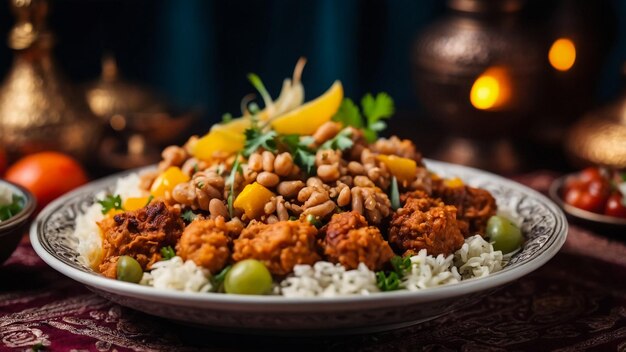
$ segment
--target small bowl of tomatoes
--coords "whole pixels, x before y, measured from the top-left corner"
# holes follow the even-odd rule
[[[557,179],[553,182],[549,190],[551,198],[559,204],[570,218],[583,224],[595,227],[600,230],[607,231],[611,234],[624,231],[626,227],[626,172],[621,172],[604,168],[590,167],[579,172],[567,175]]]

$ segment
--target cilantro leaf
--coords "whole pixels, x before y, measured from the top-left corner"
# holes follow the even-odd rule
[[[198,215],[191,210],[189,209],[185,211],[181,216],[185,222],[186,221],[188,223],[192,222],[196,217]]]
[[[400,279],[396,272],[391,272],[386,275],[384,271],[380,271],[376,273],[377,285],[382,291],[391,291],[400,289]]]
[[[395,111],[394,100],[386,93],[382,92],[377,94],[375,98],[370,94],[365,95],[361,101],[362,111],[366,118],[368,123],[368,127],[370,127],[379,120],[391,117]]]
[[[411,264],[411,260],[409,256],[404,257],[398,256],[394,256],[390,261],[391,264],[394,269],[395,272],[401,277],[403,277],[410,268],[412,263]]]
[[[343,150],[351,148],[353,144],[351,137],[351,129],[345,128],[337,134],[337,135],[320,146],[320,150],[330,149],[337,150]]]
[[[294,158],[294,163],[297,165],[308,174],[310,175],[314,173],[315,163],[315,152],[308,147],[312,142],[306,137],[301,138],[299,135],[286,135],[281,137],[280,142],[285,145],[288,150]]]
[[[392,179],[390,190],[390,198],[392,209],[395,210],[401,208],[401,204],[400,200],[398,182],[395,176],[393,176]]]
[[[333,121],[340,122],[345,126],[352,126],[356,128],[360,128],[363,127],[363,122],[361,114],[358,107],[350,98],[344,98],[337,112],[333,117]]]
[[[176,256],[176,254],[174,250],[171,246],[165,246],[167,247],[162,247],[160,250],[160,252],[162,256],[162,260],[169,260]]]
[[[230,266],[227,266],[214,276],[213,277],[213,283],[217,286],[222,283],[225,279],[226,275],[231,268],[232,266],[228,265]]]
[[[102,214],[106,214],[111,210],[115,209],[116,210],[124,210],[122,206],[122,200],[120,195],[108,195],[102,200],[97,201],[102,207]]]
[[[247,157],[252,154],[260,148],[264,148],[266,150],[274,152],[276,151],[276,143],[275,139],[277,135],[276,131],[263,132],[259,129],[254,128],[250,128],[245,130],[245,135],[246,139],[244,147],[243,155]]]
[[[239,154],[236,155],[230,174],[228,178],[228,182],[230,186],[229,193],[227,198],[229,215],[231,219],[234,214],[233,207],[235,187],[235,181],[237,172],[243,173],[242,169],[240,165]]]

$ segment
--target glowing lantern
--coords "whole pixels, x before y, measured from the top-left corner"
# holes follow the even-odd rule
[[[575,62],[576,58],[576,48],[572,40],[565,38],[558,38],[552,45],[549,51],[548,57],[550,63],[556,70],[563,71],[567,71],[572,68]]]
[[[491,67],[479,76],[473,84],[470,93],[470,103],[476,108],[482,110],[496,109],[501,107],[507,103],[510,99],[510,88],[511,86],[510,79],[505,69],[500,67]]]

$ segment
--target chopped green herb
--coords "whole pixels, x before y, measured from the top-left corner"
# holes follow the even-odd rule
[[[232,169],[228,178],[228,183],[229,181],[230,188],[227,200],[228,204],[228,209],[230,218],[233,218],[234,213],[233,208],[234,197],[235,187],[235,179],[238,172],[242,173],[242,167],[241,169],[239,158],[239,153],[235,158]]]
[[[154,198],[153,194],[152,196],[151,194],[148,198],[148,199],[145,205],[144,206],[144,207],[149,205]]]
[[[351,137],[351,130],[346,128],[341,131],[334,137],[323,144],[319,149],[323,150],[326,149],[343,150],[351,148],[353,144]]]
[[[362,115],[357,106],[349,98],[345,98],[333,119],[335,121],[341,122],[345,126],[351,126],[362,130],[368,142],[374,142],[378,137],[378,133],[385,129],[388,125],[381,119],[387,119],[392,116],[395,110],[393,99],[387,93],[378,93],[375,97],[370,94],[365,95],[361,101],[361,107]],[[363,122],[363,115],[365,118],[365,125]]]
[[[264,132],[260,129],[256,128],[249,128],[244,131],[246,139],[243,154],[246,158],[255,152],[260,148],[273,152],[277,152],[275,139],[278,134],[274,131]]]
[[[336,114],[333,118],[334,121],[341,122],[345,126],[352,126],[356,128],[363,128],[363,122],[358,106],[349,98],[345,98],[342,102]]]
[[[322,223],[312,214],[308,214],[306,217],[306,221],[317,228],[321,228],[322,227]]]
[[[232,114],[228,113],[226,113],[222,115],[221,123],[224,124],[225,124],[232,121],[233,119],[233,118]]]
[[[120,195],[107,195],[103,200],[99,200],[98,202],[102,207],[102,214],[106,214],[111,210],[124,210],[122,206],[122,200]]]
[[[310,149],[309,145],[312,144],[304,138],[301,138],[297,135],[283,135],[280,140],[286,147],[294,159],[295,164],[297,165],[310,176],[314,173],[315,165],[315,152]]]
[[[398,182],[395,176],[392,177],[392,178],[390,190],[390,198],[392,209],[395,210],[401,208],[401,204],[400,200]]]
[[[390,260],[392,267],[393,267],[395,272],[401,277],[403,277],[410,268],[412,263],[409,256],[403,257],[399,256],[395,256]]]
[[[12,203],[0,206],[0,221],[5,221],[19,213],[23,209],[25,200],[21,196],[13,194],[12,197]]]
[[[160,250],[160,252],[162,256],[162,260],[169,260],[176,256],[176,254],[174,250],[171,246],[165,246],[167,247],[162,247]]]
[[[181,216],[185,222],[186,221],[188,223],[192,222],[196,217],[198,215],[191,210],[189,209],[185,211]]]
[[[230,264],[229,266],[227,266],[218,273],[217,275],[213,276],[213,282],[215,285],[216,286],[220,286],[218,285],[222,284],[225,279],[226,275],[231,268]]]
[[[43,345],[44,344],[40,342],[32,346],[32,350],[33,352],[37,352],[45,350],[46,347]]]
[[[289,219],[289,221],[294,221],[298,220],[298,218],[294,216],[290,216]]]
[[[204,182],[200,181],[196,184],[197,189],[198,188],[201,189],[205,186]]]
[[[193,172],[194,174],[198,172],[199,171],[199,167],[197,163],[195,163],[193,167]]]
[[[400,279],[396,272],[391,272],[387,274],[382,271],[376,272],[377,286],[383,291],[391,291],[400,289]]]

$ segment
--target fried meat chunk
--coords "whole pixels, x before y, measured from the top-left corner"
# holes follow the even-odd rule
[[[422,249],[426,249],[428,254],[435,255],[441,254],[448,255],[459,249],[464,244],[464,238],[459,228],[456,218],[457,209],[453,206],[447,206],[440,200],[427,197],[415,198],[407,198],[405,205],[396,211],[391,221],[389,231],[389,241],[404,254],[415,254]]]
[[[104,258],[98,270],[107,277],[115,278],[117,261],[120,256],[126,255],[135,258],[144,270],[149,269],[151,265],[161,259],[160,249],[165,246],[175,246],[185,226],[180,216],[180,209],[168,207],[164,202],[154,202],[143,208],[135,211],[129,211],[106,218],[98,223],[103,237],[103,246]]]
[[[356,269],[360,263],[364,263],[370,270],[380,270],[394,255],[393,251],[377,227],[369,226],[365,218],[356,211],[334,214],[325,230],[326,235],[323,242],[324,252],[330,262],[341,264],[348,269]]]
[[[273,224],[253,223],[248,226],[234,242],[233,260],[237,262],[247,259],[254,259],[262,261],[272,274],[282,276],[291,273],[296,264],[307,264],[311,265],[320,260],[320,257],[316,250],[316,243],[317,229],[307,222],[293,221],[281,221]]]
[[[496,202],[493,196],[486,190],[463,185],[452,187],[446,186],[444,182],[435,182],[433,189],[433,197],[441,198],[444,203],[448,205],[454,205],[457,209],[457,217],[461,231],[466,238],[477,233],[484,236],[487,222],[490,217],[496,214],[497,208]]]
[[[218,272],[226,266],[230,256],[228,228],[223,217],[219,216],[215,219],[197,219],[190,223],[185,229],[176,247],[177,254],[184,260],[191,260],[198,265],[207,269],[214,274]]]

